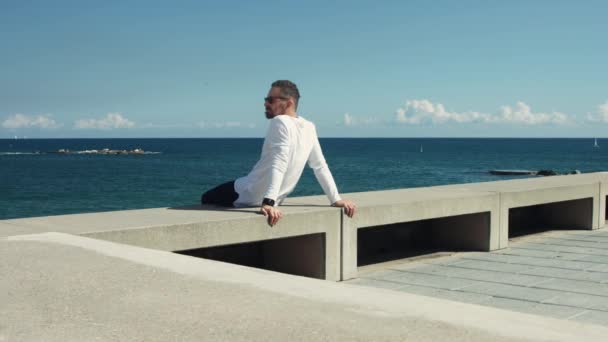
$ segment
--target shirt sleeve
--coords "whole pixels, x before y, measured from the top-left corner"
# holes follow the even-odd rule
[[[268,175],[270,178],[268,183],[269,185],[264,195],[264,198],[268,198],[276,201],[288,166],[289,151],[290,147],[289,142],[289,132],[285,123],[279,118],[274,118],[271,121],[266,138],[266,142],[270,148],[270,171]]]
[[[314,142],[312,150],[308,160],[309,167],[313,169],[316,178],[330,202],[332,204],[341,199],[335,182],[324,157],[315,128],[314,133]]]

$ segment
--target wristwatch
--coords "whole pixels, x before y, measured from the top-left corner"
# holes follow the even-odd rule
[[[268,205],[274,207],[275,203],[275,200],[273,200],[269,198],[264,198],[262,204],[263,205]]]

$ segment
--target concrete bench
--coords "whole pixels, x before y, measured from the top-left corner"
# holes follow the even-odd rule
[[[419,245],[423,245],[428,249],[489,251],[499,248],[498,213],[499,196],[495,193],[454,189],[449,191],[432,187],[344,194],[344,196],[356,202],[359,210],[353,219],[343,216],[342,225],[342,281],[356,277],[358,267],[365,264],[411,256],[412,251],[422,253]],[[317,204],[327,200],[322,196],[311,196],[288,199],[284,206]]]
[[[603,227],[606,221],[606,202],[608,187],[608,173],[602,172],[585,174],[543,177],[478,183],[462,184],[435,187],[447,191],[458,190],[498,192],[500,199],[499,228],[500,232],[499,247],[504,248],[508,246],[508,239],[528,229],[536,230],[565,228],[570,229],[597,229]]]
[[[0,221],[0,236],[8,236],[48,232],[60,232],[154,249],[204,257],[321,279],[340,280],[340,255],[341,213],[339,209],[326,206],[313,206],[285,208],[283,219],[272,228],[268,225],[265,217],[257,213],[257,208],[235,209],[222,209],[214,207],[197,206],[181,208],[162,208],[28,218]]]
[[[59,232],[252,266],[288,273],[330,280],[343,280],[355,277],[360,266],[443,250],[467,250],[488,251],[507,247],[509,236],[523,224],[555,228],[597,229],[605,225],[607,213],[608,172],[589,174],[551,177],[344,194],[358,204],[358,214],[352,219],[345,216],[340,209],[329,207],[325,196],[291,197],[281,206],[285,217],[274,227],[268,227],[265,218],[257,213],[257,208],[241,209],[224,209],[196,206],[181,208],[164,208],[30,218],[0,221],[0,237],[47,232]]]

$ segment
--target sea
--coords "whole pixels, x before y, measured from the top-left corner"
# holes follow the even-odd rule
[[[201,193],[219,184],[246,175],[258,159],[263,142],[261,138],[222,138],[134,139],[0,139],[0,219],[160,207],[175,207],[199,203]],[[583,173],[608,170],[608,139],[597,139],[597,147],[593,138],[544,139],[512,138],[321,138],[320,143],[339,190],[342,193],[512,179],[531,176],[498,176],[490,174],[490,170],[499,169],[552,170],[562,174],[577,170]],[[322,194],[322,190],[307,167],[292,196],[315,195]],[[94,154],[92,150],[100,151],[105,148],[115,150],[143,150],[144,154]],[[63,149],[70,153],[56,153]]]

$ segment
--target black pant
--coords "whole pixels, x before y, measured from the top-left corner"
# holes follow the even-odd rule
[[[234,187],[234,181],[230,181],[222,184],[202,194],[201,199],[201,204],[213,204],[228,207],[234,207],[233,203],[237,200],[239,196]]]

